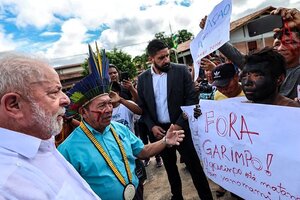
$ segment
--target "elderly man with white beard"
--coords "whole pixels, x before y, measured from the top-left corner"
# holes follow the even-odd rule
[[[20,199],[24,200],[31,199],[100,199],[91,189],[88,184],[84,181],[76,171],[61,155],[56,149],[54,143],[54,136],[58,134],[62,128],[64,109],[70,102],[69,98],[62,92],[62,87],[58,75],[52,67],[40,60],[26,56],[15,54],[9,54],[0,60],[0,169],[0,197],[7,199]]]

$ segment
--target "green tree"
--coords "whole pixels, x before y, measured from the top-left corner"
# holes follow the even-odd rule
[[[181,30],[179,30],[176,35],[177,35],[178,39],[178,44],[182,43],[191,39],[193,39],[193,37],[194,37],[192,33],[189,32],[185,29]]]
[[[155,38],[163,41],[167,44],[169,48],[173,48],[174,47],[173,38],[177,38],[177,43],[179,44],[194,38],[192,37],[194,37],[192,33],[187,31],[186,29],[182,29],[184,30],[179,30],[176,34],[170,35],[166,35],[165,32],[160,32],[155,34]]]
[[[160,32],[155,34],[155,38],[164,41],[168,46],[171,50],[172,48],[176,49],[178,43],[179,44],[189,40],[193,38],[193,34],[184,29],[183,30],[179,30],[176,34],[170,35],[166,35],[165,32]],[[176,59],[175,53],[172,53],[173,52],[172,50],[170,57],[170,60],[173,62],[177,62]],[[173,38],[176,38],[177,42],[175,44]]]
[[[136,66],[137,70],[141,70],[149,68],[148,67],[147,63],[148,61],[148,57],[145,52],[144,54],[143,52],[143,54],[139,56],[135,56],[132,61],[135,66]]]
[[[111,51],[106,53],[110,63],[113,64],[118,67],[118,69],[122,72],[128,72],[130,76],[130,78],[132,78],[137,75],[137,70],[134,65],[132,61],[132,57],[128,54],[122,51],[115,48]]]
[[[160,32],[155,34],[155,38],[160,40],[164,42],[164,43],[168,45],[169,48],[172,48],[173,47],[173,43],[172,38],[173,37],[165,35],[165,32]]]
[[[109,60],[109,63],[114,65],[117,66],[121,73],[122,72],[128,72],[130,76],[130,78],[132,78],[137,75],[137,71],[132,61],[131,62],[132,57],[128,54],[122,51],[115,48],[110,52],[106,51],[106,55]],[[88,60],[86,59],[82,66],[84,69],[85,70],[81,73],[85,76],[89,74],[88,65]],[[97,59],[97,56],[94,57]]]

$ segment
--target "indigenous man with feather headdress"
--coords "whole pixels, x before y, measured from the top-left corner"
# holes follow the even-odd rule
[[[138,179],[135,173],[135,158],[145,159],[158,153],[168,146],[177,145],[182,141],[184,136],[183,131],[175,131],[172,125],[164,138],[152,144],[146,145],[138,138],[125,126],[117,122],[111,121],[113,108],[112,103],[113,100],[109,97],[110,83],[108,72],[108,61],[103,50],[101,57],[97,47],[98,64],[95,59],[91,48],[89,45],[89,65],[91,74],[86,77],[76,84],[67,93],[71,100],[71,103],[68,109],[69,114],[74,114],[79,113],[82,118],[80,125],[71,134],[58,148],[58,149],[89,184],[94,191],[104,200],[139,199],[136,194],[136,189],[138,185]]]

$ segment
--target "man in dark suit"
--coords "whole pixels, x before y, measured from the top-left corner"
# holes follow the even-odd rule
[[[207,180],[192,142],[191,133],[187,121],[183,119],[180,106],[191,105],[197,104],[198,102],[191,77],[186,66],[170,63],[169,52],[168,47],[161,41],[157,39],[153,39],[147,46],[147,52],[152,63],[152,67],[140,75],[138,79],[138,85],[139,105],[143,110],[143,118],[149,129],[158,140],[164,136],[171,124],[175,125],[176,129],[184,129],[186,137],[180,146],[167,148],[161,153],[166,171],[167,171],[168,179],[171,187],[172,199],[181,200],[183,199],[181,181],[177,166],[176,148],[182,156],[187,167],[192,177],[195,186],[198,192],[199,197],[204,200],[208,200],[213,199]]]

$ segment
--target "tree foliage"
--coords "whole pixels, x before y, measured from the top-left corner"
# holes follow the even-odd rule
[[[165,32],[160,32],[155,34],[155,38],[163,41],[167,44],[169,48],[173,48],[174,46],[174,44],[172,38],[173,35],[176,35],[178,39],[178,44],[185,42],[193,38],[194,37],[192,33],[187,31],[186,29],[182,29],[184,30],[180,30],[176,33],[172,35],[166,35]]]
[[[160,32],[155,34],[155,38],[163,41],[167,44],[169,48],[174,50],[174,46],[176,46],[172,38],[174,35],[178,38],[177,39],[178,44],[185,42],[193,38],[194,37],[192,33],[189,32],[185,29],[181,30],[180,30],[176,33],[172,35],[166,35],[165,32]],[[170,58],[172,62],[177,62],[176,55],[175,56],[175,51],[171,51],[171,53]]]
[[[138,70],[143,70],[148,68],[147,61],[148,63],[148,57],[146,53],[143,53],[143,54],[139,56],[135,56],[132,61],[133,62],[137,69]]]
[[[181,30],[179,30],[176,35],[178,36],[178,44],[185,42],[191,39],[193,39],[193,37],[194,37],[192,33],[189,32],[185,29]]]
[[[106,53],[110,63],[115,65],[121,72],[128,72],[130,76],[130,78],[133,78],[137,73],[137,69],[136,69],[134,64],[132,61],[132,57],[128,54],[122,51],[115,48],[111,51]]]
[[[108,50],[106,53],[106,55],[109,60],[110,65],[111,64],[114,64],[120,71],[121,72],[128,72],[130,76],[130,78],[132,78],[137,75],[137,71],[132,61],[132,57],[128,54],[122,51],[115,48],[113,50],[109,52]],[[86,59],[82,66],[84,69],[85,70],[81,73],[85,76],[89,74],[88,64],[88,60]],[[97,56],[94,57],[97,59]]]

